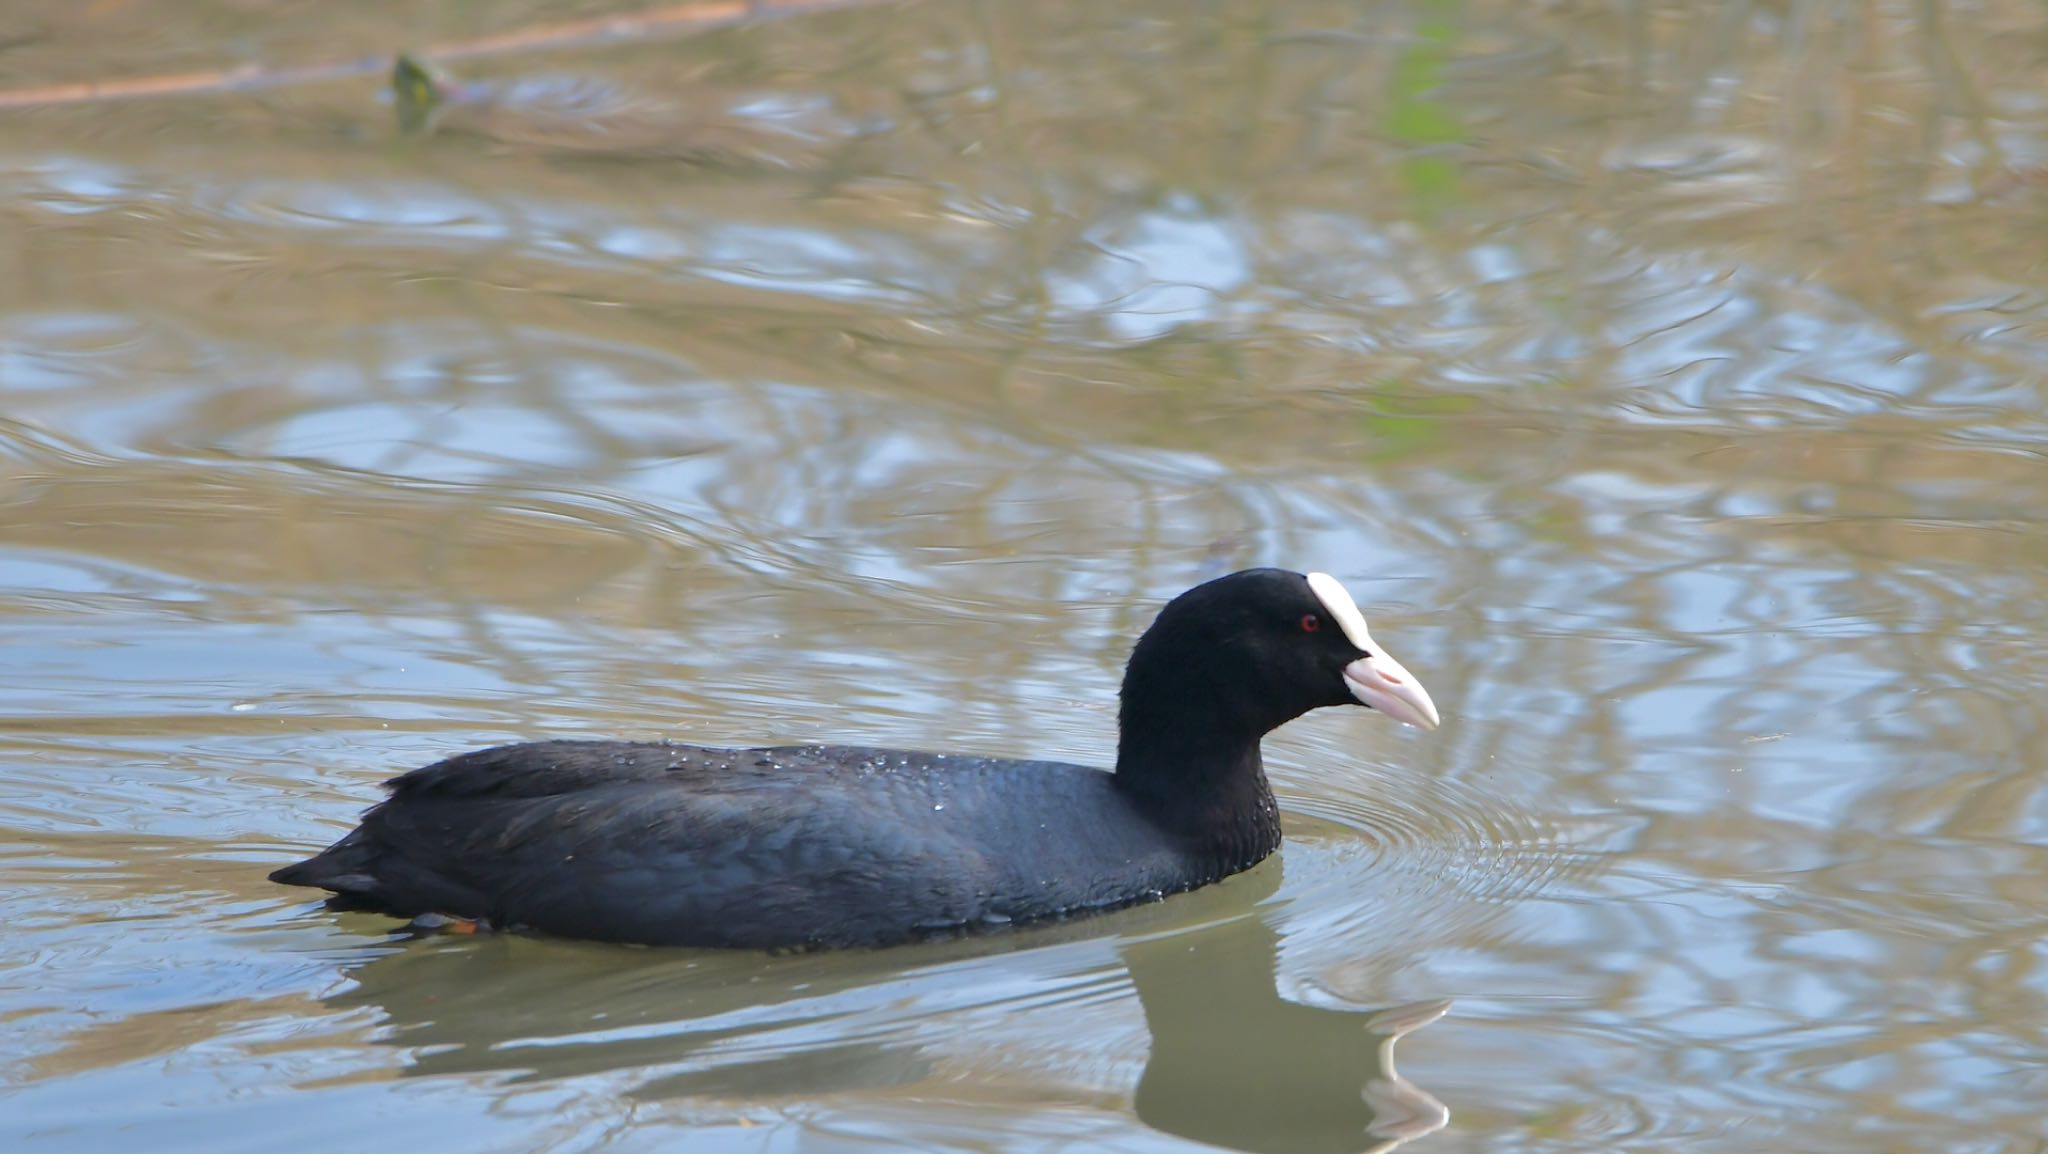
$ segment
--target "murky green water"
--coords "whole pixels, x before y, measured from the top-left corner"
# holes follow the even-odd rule
[[[427,140],[399,144],[374,74],[224,93],[0,108],[0,1145],[20,1151],[357,1151],[399,1141],[451,1151],[1360,1150],[1409,1138],[1415,1151],[2029,1151],[2048,1143],[2048,744],[2040,703],[2048,597],[2048,13],[2035,4],[973,3],[934,0],[463,60],[469,91]],[[1253,562],[1340,574],[1447,714],[1434,736],[1351,714],[1305,718],[1267,744],[1291,837],[1279,859],[1213,890],[1054,932],[868,954],[763,959],[513,938],[394,940],[383,919],[327,913],[262,874],[343,829],[389,773],[495,740],[571,734],[729,742],[832,740],[1108,761],[1122,654],[1163,597]],[[603,15],[600,3],[276,5],[115,0],[0,13],[0,88],[356,59]]]

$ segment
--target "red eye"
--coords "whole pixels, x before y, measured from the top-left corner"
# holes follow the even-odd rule
[[[1319,630],[1321,626],[1320,618],[1313,614],[1305,614],[1300,620],[1300,627],[1304,632],[1313,633]]]

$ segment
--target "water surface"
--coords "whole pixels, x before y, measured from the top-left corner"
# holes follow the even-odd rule
[[[29,1151],[355,1151],[399,1136],[449,1151],[1256,1149],[1262,1151],[2039,1151],[2048,1091],[2048,751],[2037,688],[2048,671],[2048,286],[2038,256],[2048,178],[2039,6],[948,2],[932,0],[461,60],[469,93],[424,139],[400,142],[372,72],[218,93],[0,109],[0,1146]],[[1068,928],[879,953],[758,958],[511,938],[395,939],[381,918],[329,913],[262,875],[342,831],[390,773],[486,742],[580,734],[722,743],[829,740],[1108,761],[1122,655],[1164,597],[1249,563],[1335,572],[1446,712],[1428,736],[1353,711],[1305,718],[1266,745],[1290,838],[1278,859],[1215,889]],[[198,70],[358,61],[625,10],[587,3],[299,5],[34,4],[0,18],[0,79],[17,88]]]

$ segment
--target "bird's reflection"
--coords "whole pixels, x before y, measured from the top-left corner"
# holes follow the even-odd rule
[[[1266,1154],[1331,1154],[1386,1151],[1443,1127],[1450,1117],[1445,1105],[1398,1074],[1392,1053],[1397,1039],[1441,1017],[1451,1006],[1447,1000],[1373,1011],[1310,1006],[1282,998],[1276,988],[1278,937],[1265,916],[1257,917],[1126,943],[1120,951],[1133,977],[1151,1036],[1150,1054],[1136,1092],[1136,1113],[1153,1128],[1220,1146]]]
[[[954,1006],[975,1004],[975,986],[1004,980],[1001,952],[1092,940],[1114,947],[1114,956],[1091,952],[1085,967],[1107,981],[1119,963],[1136,988],[1152,1042],[1134,1100],[1138,1118],[1159,1131],[1258,1154],[1383,1152],[1445,1125],[1446,1107],[1395,1072],[1394,1040],[1444,1014],[1447,1002],[1376,1011],[1308,1005],[1281,997],[1276,982],[1280,936],[1271,923],[1276,908],[1254,904],[1277,887],[1277,868],[1242,886],[1198,926],[1175,925],[1172,902],[1116,923],[1127,935],[1102,943],[1103,921],[912,950],[790,957],[616,948],[521,937],[413,942],[351,970],[354,986],[329,998],[334,1005],[378,1007],[389,1025],[384,1039],[411,1050],[410,1074],[498,1071],[540,1080],[615,1072],[640,1079],[625,1091],[638,1099],[700,1095],[764,1099],[910,1086],[933,1077],[943,1056],[944,1039],[929,1027]],[[906,982],[919,990],[908,1014],[891,1011],[906,999]]]
[[[901,976],[901,967],[880,964],[886,953],[768,959],[756,954],[625,948],[510,936],[416,941],[349,971],[356,985],[327,999],[332,1006],[376,1006],[387,1018],[385,1041],[411,1050],[410,1075],[499,1072],[536,1080],[610,1073],[656,1074],[628,1091],[643,1098],[707,1094],[763,1098],[898,1086],[918,1082],[931,1072],[916,1043],[886,1030],[849,1038],[849,1021],[888,996],[885,984]]]

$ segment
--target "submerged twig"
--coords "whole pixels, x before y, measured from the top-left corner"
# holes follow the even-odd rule
[[[870,4],[878,0],[696,0],[638,12],[532,27],[424,48],[419,55],[431,59],[475,58],[682,34],[738,24],[750,20]],[[392,66],[390,55],[308,65],[273,68],[254,66],[102,81],[91,81],[0,90],[0,109],[70,104],[171,95],[202,95],[277,88],[376,74]]]

